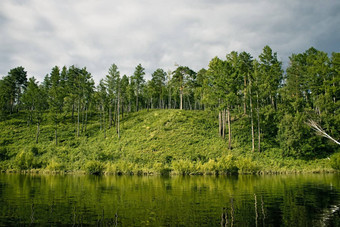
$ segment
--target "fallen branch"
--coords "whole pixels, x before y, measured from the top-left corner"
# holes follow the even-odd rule
[[[316,122],[312,120],[308,120],[307,125],[308,125],[314,130],[315,130],[317,135],[322,136],[331,140],[337,144],[340,145],[340,142],[339,142],[326,133]]]

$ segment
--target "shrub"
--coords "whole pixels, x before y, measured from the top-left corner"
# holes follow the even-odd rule
[[[174,171],[178,173],[179,174],[185,175],[186,174],[190,174],[193,169],[193,163],[191,161],[187,160],[179,160],[177,161],[173,161],[172,164]]]
[[[163,175],[169,175],[171,171],[171,169],[167,167],[167,166],[162,163],[158,162],[157,162],[153,164],[153,168],[155,172],[160,174]]]
[[[254,162],[249,158],[241,158],[237,160],[236,165],[238,169],[239,173],[244,173],[248,174],[250,173],[254,173],[258,171],[258,168],[255,162]]]
[[[337,154],[332,155],[331,160],[331,167],[336,170],[340,170],[340,153],[335,153]]]
[[[32,152],[30,151],[27,152],[23,151],[19,153],[15,156],[14,164],[18,169],[23,170],[29,169],[32,168],[33,160],[34,156]]]
[[[209,159],[209,161],[203,164],[203,169],[205,174],[218,174],[218,166],[215,160],[211,159]]]
[[[1,147],[0,150],[0,160],[4,161],[2,160],[8,160],[9,158],[9,154],[7,153],[9,153],[7,148],[5,147]]]
[[[99,175],[103,173],[104,167],[102,163],[98,161],[88,161],[85,165],[85,171],[90,174],[92,174]]]
[[[234,156],[230,154],[226,155],[224,155],[218,159],[216,164],[218,169],[222,172],[225,173],[237,173],[238,169]]]
[[[52,159],[47,166],[46,169],[52,171],[56,171],[61,170],[65,167],[57,161],[56,161],[53,159]]]

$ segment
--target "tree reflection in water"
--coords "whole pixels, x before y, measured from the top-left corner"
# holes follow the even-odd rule
[[[5,226],[10,225],[26,225],[30,224],[49,225],[92,225],[115,226],[206,226],[330,226],[340,225],[339,211],[340,199],[339,188],[340,190],[339,175],[335,174],[260,176],[237,176],[219,177],[203,176],[173,177],[101,176],[68,176],[0,174],[0,224]]]

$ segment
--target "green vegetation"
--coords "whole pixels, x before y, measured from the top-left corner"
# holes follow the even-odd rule
[[[266,45],[257,60],[245,52],[238,53],[234,51],[226,55],[225,60],[215,57],[209,62],[208,68],[195,72],[187,66],[177,66],[176,70],[168,72],[158,68],[151,76],[151,80],[144,81],[145,69],[139,63],[132,76],[121,76],[117,66],[112,63],[106,76],[96,88],[91,74],[86,69],[73,66],[60,68],[55,66],[40,85],[33,77],[27,80],[27,73],[22,66],[12,69],[0,82],[0,165],[2,170],[18,170],[41,169],[53,172],[68,171],[82,171],[93,174],[109,173],[120,174],[147,174],[151,173],[166,174],[221,174],[271,172],[329,171],[339,169],[340,103],[340,53],[332,53],[331,58],[324,52],[311,48],[301,54],[292,54],[289,65],[284,72],[276,53]]]
[[[324,158],[309,160],[284,157],[284,152],[278,149],[274,149],[261,153],[251,153],[251,146],[237,146],[232,150],[228,150],[228,142],[218,137],[216,129],[218,122],[215,112],[205,111],[175,110],[143,110],[127,115],[121,122],[121,136],[119,140],[115,128],[108,129],[104,138],[104,130],[100,130],[100,125],[97,114],[90,113],[87,132],[78,138],[71,115],[65,117],[60,127],[59,144],[55,146],[54,137],[54,123],[41,125],[40,143],[35,143],[35,126],[27,126],[27,122],[24,114],[14,114],[10,120],[0,122],[1,154],[2,158],[1,169],[5,171],[26,170],[45,172],[62,172],[66,171],[96,174],[104,173],[109,174],[199,174],[272,173],[316,172],[333,171],[332,167],[336,169],[335,162],[339,166],[339,159],[333,158]],[[241,126],[235,129],[235,131],[241,130]]]

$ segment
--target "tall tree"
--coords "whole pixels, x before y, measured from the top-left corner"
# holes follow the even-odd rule
[[[176,70],[173,73],[172,81],[175,84],[179,91],[180,99],[179,107],[182,111],[183,107],[183,102],[184,98],[183,97],[186,92],[188,96],[191,93],[186,91],[190,91],[190,88],[192,88],[196,77],[196,73],[188,67],[186,66],[178,66]],[[190,104],[190,99],[189,101],[189,106]]]
[[[27,84],[27,73],[22,66],[11,69],[8,73],[8,76],[4,77],[0,85],[1,87],[1,96],[0,100],[1,108],[3,113],[6,112],[12,113],[16,110],[17,112],[20,108],[21,96]]]
[[[106,83],[108,94],[108,95],[110,102],[110,125],[111,127],[112,115],[112,108],[114,107],[116,110],[114,116],[115,125],[117,128],[118,138],[119,136],[119,113],[120,105],[119,107],[120,101],[120,72],[118,71],[118,67],[114,64],[112,64],[109,69],[108,75],[106,77]]]
[[[120,77],[120,73],[119,73],[117,65],[113,64],[112,64],[109,69],[108,74],[105,79],[105,82],[107,89],[109,101],[109,129],[112,125],[113,119],[114,119],[112,110],[115,106],[118,92],[118,81]]]
[[[134,75],[130,78],[133,80],[133,85],[136,87],[134,87],[136,99],[136,111],[140,110],[139,109],[139,98],[143,84],[145,83],[144,76],[145,74],[144,69],[141,64],[138,64],[135,69]]]
[[[157,69],[154,73],[153,71],[151,82],[152,80],[152,83],[156,92],[156,94],[154,94],[158,96],[158,108],[163,108],[164,106],[164,98],[163,100],[164,93],[163,95],[165,85],[166,75],[165,71],[162,69]]]
[[[30,118],[29,116],[31,122],[36,122],[37,126],[36,134],[35,139],[37,144],[39,140],[40,129],[40,125],[43,119],[43,114],[45,110],[46,110],[48,106],[47,101],[47,95],[45,91],[41,85],[40,87],[33,76],[32,78],[30,78],[27,84],[27,87],[22,97],[22,101],[29,113]]]
[[[259,64],[260,62],[259,73],[260,73],[263,80],[263,86],[264,90],[262,91],[263,95],[263,97],[267,97],[270,98],[266,101],[271,104],[273,108],[276,108],[276,103],[278,94],[278,90],[280,86],[282,83],[283,75],[282,64],[277,58],[277,52],[273,53],[272,49],[268,46],[263,47],[263,51],[259,56]]]
[[[49,98],[48,102],[50,107],[51,116],[53,121],[55,125],[55,144],[58,145],[58,126],[61,120],[61,115],[63,111],[65,93],[64,92],[64,88],[62,85],[61,81],[60,70],[58,66],[52,67],[52,71],[50,75],[51,86],[49,90]]]

